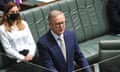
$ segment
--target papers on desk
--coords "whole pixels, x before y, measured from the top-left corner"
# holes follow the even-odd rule
[[[37,1],[48,2],[55,1],[53,0],[35,0]]]

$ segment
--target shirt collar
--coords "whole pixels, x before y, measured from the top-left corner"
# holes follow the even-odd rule
[[[58,38],[64,38],[64,35],[62,33],[60,36],[56,35],[52,30],[50,31],[55,39],[56,40],[58,40]]]

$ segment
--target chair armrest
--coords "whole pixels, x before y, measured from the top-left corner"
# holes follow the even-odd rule
[[[103,40],[99,42],[99,45],[100,49],[107,50],[120,50],[120,40]]]
[[[99,59],[100,63],[99,61],[100,65],[99,63],[100,71],[101,72],[120,72],[119,68],[120,62],[119,63],[120,57],[120,40],[102,40],[102,42],[101,40],[99,44],[100,50],[100,55]]]

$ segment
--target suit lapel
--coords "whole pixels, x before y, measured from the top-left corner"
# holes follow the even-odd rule
[[[70,58],[68,58],[70,54],[68,53],[70,53],[69,49],[70,51],[69,47],[70,43],[69,45],[69,37],[68,37],[66,32],[64,32],[64,38],[66,47],[66,51],[67,63],[69,59]]]
[[[49,47],[53,49],[50,49],[54,52],[57,58],[62,60],[64,64],[65,62],[65,60],[60,48],[55,39],[49,30],[49,36],[48,34],[49,38],[49,41],[51,41],[50,44],[51,47]]]

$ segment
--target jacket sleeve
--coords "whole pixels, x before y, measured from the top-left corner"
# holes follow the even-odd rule
[[[43,66],[47,68],[51,71],[54,72],[58,72],[56,68],[55,69],[54,64],[48,50],[44,47],[46,46],[43,46],[38,40],[37,45],[37,47],[39,51],[40,59],[42,61],[40,61],[42,65]]]
[[[75,59],[76,63],[80,66],[81,69],[82,67],[82,71],[87,72],[93,72],[89,64],[88,63],[87,59],[85,58],[80,49],[76,39],[74,34],[75,47]]]

